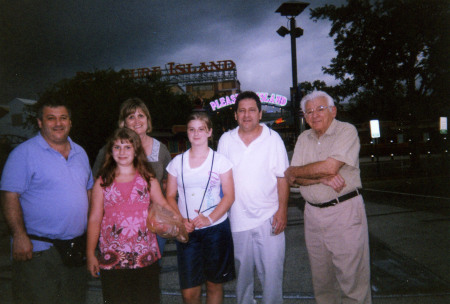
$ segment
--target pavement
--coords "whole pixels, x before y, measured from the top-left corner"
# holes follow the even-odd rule
[[[406,171],[399,176],[389,178],[383,175],[384,170],[403,169],[405,160],[384,159],[380,168],[373,170],[373,166],[379,166],[369,159],[361,161],[365,202],[369,228],[369,238],[371,253],[371,284],[374,304],[395,304],[450,303],[450,237],[450,192],[449,173],[446,167],[442,173],[442,165],[438,165],[439,169],[432,174],[428,171],[424,171],[422,176],[412,178]],[[311,281],[311,274],[304,240],[303,211],[304,202],[299,194],[292,191],[288,211],[288,225],[286,229],[286,253],[283,285],[284,303],[315,303]],[[161,284],[163,304],[182,303],[178,282],[175,243],[168,241],[162,262]],[[10,287],[11,269],[8,234],[4,221],[0,219],[0,303],[12,303]],[[100,280],[90,278],[87,304],[102,304]],[[237,303],[234,295],[235,281],[224,285],[225,297],[224,303]],[[260,282],[255,278],[255,298],[260,304],[262,295]]]

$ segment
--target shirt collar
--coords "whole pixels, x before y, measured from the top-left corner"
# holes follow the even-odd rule
[[[330,136],[335,134],[336,133],[337,123],[336,119],[333,119],[332,122],[326,131],[324,135],[326,135]]]
[[[325,136],[331,136],[335,134],[336,133],[337,123],[336,119],[333,119],[330,125],[326,131],[322,136],[322,138]],[[309,132],[309,137],[312,138],[319,139],[316,133],[312,128],[310,134]]]
[[[261,133],[254,141],[257,141],[261,140],[270,135],[271,130],[265,124],[261,123],[260,124],[263,128],[262,132]],[[233,128],[231,135],[236,138],[240,140],[241,140],[238,133],[239,129],[239,126],[237,126],[234,130]]]
[[[54,151],[54,150],[43,137],[40,131],[37,135],[39,145],[43,148],[46,149],[50,149]],[[69,154],[70,157],[70,154],[75,154],[79,152],[78,148],[76,146],[69,136],[68,139],[68,140],[70,144],[71,150]]]
[[[158,161],[160,146],[160,142],[154,138],[153,139],[152,151],[151,154],[147,156],[148,160],[152,162],[156,162]]]

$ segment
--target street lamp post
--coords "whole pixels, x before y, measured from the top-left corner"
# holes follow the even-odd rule
[[[295,17],[299,15],[309,4],[309,3],[300,2],[296,1],[291,1],[283,3],[276,11],[276,12],[288,18],[290,22],[290,30],[283,26],[280,27],[277,31],[278,34],[283,37],[287,34],[290,34],[291,38],[291,46],[292,68],[292,77],[293,83],[291,93],[291,105],[294,122],[294,130],[295,138],[297,138],[299,134],[300,125],[299,120],[299,101],[297,72],[296,39],[297,38],[303,35],[303,29],[296,27]],[[304,123],[302,119],[302,130]]]

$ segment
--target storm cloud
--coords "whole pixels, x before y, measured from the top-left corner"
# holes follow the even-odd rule
[[[198,64],[202,62],[232,60],[236,63],[239,81],[243,90],[267,91],[289,96],[289,88],[292,84],[291,53],[289,36],[282,38],[275,31],[281,26],[288,26],[288,20],[274,11],[285,1],[253,0],[246,1],[238,0],[212,0],[190,1],[176,0],[132,1],[65,1],[1,0],[0,57],[0,103],[6,103],[16,97],[35,99],[45,88],[62,79],[73,77],[77,72],[111,68],[117,70],[159,66],[163,68],[169,62]],[[324,1],[311,1],[310,6],[296,18],[297,26],[304,28],[304,35],[297,40],[298,81],[312,81],[318,79],[333,83],[334,79],[322,72],[322,66],[327,66],[334,55],[333,40],[328,35],[330,24],[326,21],[313,22],[309,18],[309,9],[328,3],[343,3],[344,1]]]

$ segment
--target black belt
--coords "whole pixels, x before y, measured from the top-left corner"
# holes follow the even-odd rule
[[[360,189],[355,189],[357,190],[348,193],[337,198],[321,204],[315,204],[308,202],[309,205],[320,208],[324,208],[336,205],[336,204],[341,203],[352,198],[357,196],[361,194]]]

